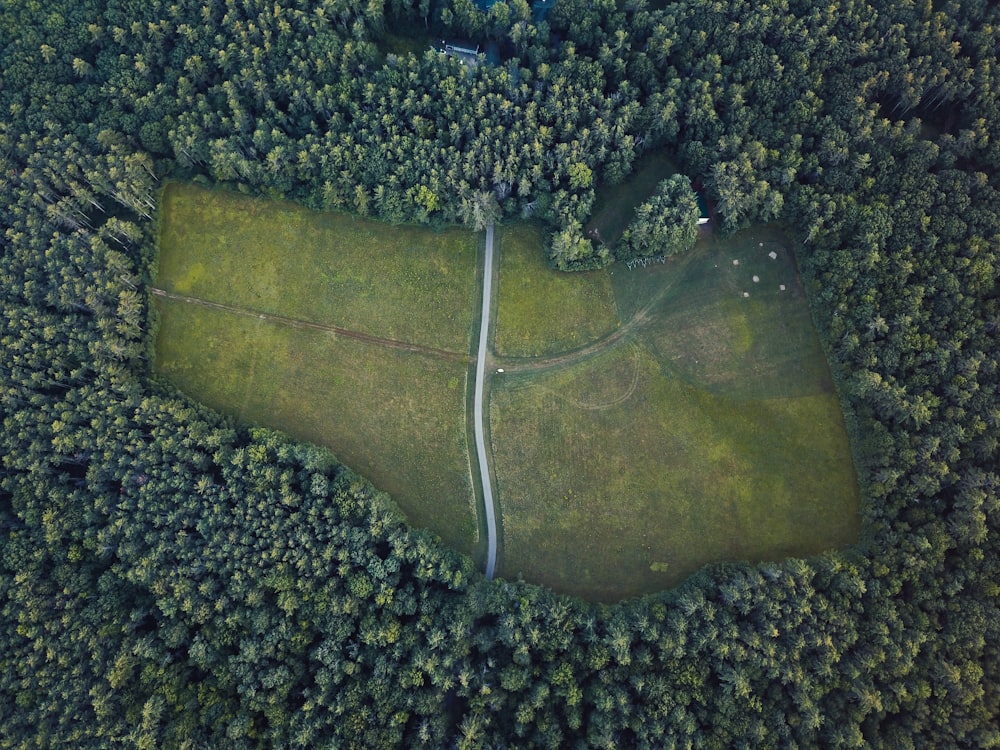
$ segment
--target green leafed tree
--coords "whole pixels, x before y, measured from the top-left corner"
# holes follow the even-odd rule
[[[549,256],[551,265],[560,270],[568,271],[596,269],[604,267],[610,262],[607,249],[603,246],[595,248],[594,244],[584,235],[582,225],[576,221],[572,221],[564,228],[556,232],[552,237]]]
[[[678,173],[660,183],[651,197],[635,209],[635,217],[624,233],[616,252],[617,258],[623,259],[661,255],[673,255],[690,249],[696,241],[698,221],[700,214],[697,197],[688,178]]]
[[[482,231],[491,223],[499,219],[501,212],[500,206],[493,192],[486,190],[472,190],[462,197],[460,208],[460,217],[464,224],[476,231]]]

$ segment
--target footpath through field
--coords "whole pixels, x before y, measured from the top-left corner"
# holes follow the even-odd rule
[[[154,287],[150,290],[153,295],[172,300],[209,308],[234,314],[268,321],[295,328],[310,329],[329,332],[347,338],[388,348],[421,353],[458,361],[469,360],[468,356],[460,353],[373,335],[336,326],[238,307],[191,296],[179,294]]]
[[[494,226],[491,221],[486,229],[481,321],[476,370],[474,406],[474,428],[477,453],[483,491],[487,528],[488,545],[485,574],[487,579],[494,578],[497,548],[497,528],[491,481],[484,434],[484,383],[490,320],[493,266]]]

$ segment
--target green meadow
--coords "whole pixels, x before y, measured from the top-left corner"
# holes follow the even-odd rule
[[[555,353],[582,346],[614,330],[619,323],[610,277],[605,272],[561,273],[548,268],[543,251],[544,236],[539,226],[534,224],[517,224],[498,231],[500,268],[495,317],[494,351],[500,356],[531,357]]]
[[[157,286],[167,291],[233,307],[225,311],[173,299],[156,298],[160,317],[155,369],[192,397],[244,421],[279,428],[300,439],[322,445],[391,494],[413,524],[434,530],[448,544],[468,554],[475,550],[477,524],[466,441],[465,409],[471,328],[478,291],[476,276],[478,237],[456,229],[442,232],[385,226],[348,216],[317,213],[291,204],[254,199],[224,191],[174,184],[165,189]],[[367,335],[445,349],[457,355],[402,350],[386,344],[275,320],[271,315],[362,332]]]
[[[475,276],[477,240],[470,232],[454,228],[438,232],[412,227],[392,227],[346,214],[313,212],[291,203],[262,200],[228,192],[175,183],[166,188],[161,205],[160,255],[157,285],[165,290],[251,310],[335,325],[360,332],[465,353],[470,349],[471,313],[479,287]]]
[[[627,333],[609,347],[538,359],[534,363],[498,358],[504,373],[493,376],[490,414],[498,497],[503,514],[504,546],[501,574],[543,583],[557,590],[607,602],[674,586],[707,562],[726,560],[762,561],[809,555],[856,542],[860,528],[858,490],[839,402],[814,331],[787,240],[779,232],[760,227],[724,241],[707,235],[689,255],[630,271],[619,265],[603,273],[613,291]],[[562,308],[560,298],[549,298],[553,311]]]
[[[662,264],[578,274],[555,273],[544,264],[544,234],[534,223],[498,227],[498,266],[488,387],[490,436],[502,539],[499,573],[608,603],[673,586],[707,562],[731,560],[761,561],[809,555],[851,544],[859,534],[858,492],[840,408],[785,236],[759,227],[723,241],[706,232],[693,251]],[[431,529],[457,550],[478,555],[483,545],[469,458],[470,358],[480,295],[477,265],[482,239],[466,231],[399,227],[175,183],[163,195],[157,305],[159,313],[156,370],[191,396],[246,422],[268,425],[325,447],[393,496],[412,524]]]

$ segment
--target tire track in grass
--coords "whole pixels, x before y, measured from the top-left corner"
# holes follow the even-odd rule
[[[623,403],[633,396],[639,385],[640,373],[640,357],[638,344],[631,342],[625,342],[630,349],[632,364],[632,379],[624,393],[602,402],[588,402],[568,396],[556,389],[552,389],[536,384],[535,387],[557,399],[564,401],[574,407],[588,411],[603,411]]]
[[[336,326],[247,309],[168,291],[154,287],[150,289],[152,294],[159,297],[251,318],[265,320],[295,328],[317,330],[336,334],[343,337],[378,346],[404,351],[416,352],[470,364],[471,358],[465,354],[373,335]]]
[[[670,288],[669,286],[663,289],[649,302],[626,322],[616,329],[583,347],[565,352],[551,355],[524,358],[514,357],[495,357],[496,364],[503,366],[505,373],[535,373],[578,362],[592,357],[617,345],[634,331],[643,327],[652,319],[654,309]]]

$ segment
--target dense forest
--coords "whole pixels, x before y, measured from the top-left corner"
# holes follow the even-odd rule
[[[799,747],[1000,747],[1000,450],[1000,193],[1000,5],[988,0],[727,1],[562,0],[540,21],[525,0],[500,1],[482,13],[471,0],[25,0],[0,4],[0,565],[0,747]],[[847,412],[863,496],[863,541],[854,549],[807,560],[710,566],[675,591],[604,608],[525,584],[484,579],[469,562],[403,522],[392,501],[327,453],[220,417],[152,377],[154,317],[148,289],[154,270],[158,187],[166,177],[202,180],[397,222],[466,223],[534,215],[552,226],[551,263],[565,270],[607,264],[616,254],[583,234],[597,186],[619,182],[652,150],[667,150],[716,203],[722,231],[778,220],[802,242],[799,261]],[[404,27],[498,42],[502,62],[471,67],[437,52],[394,54],[389,33]]]

